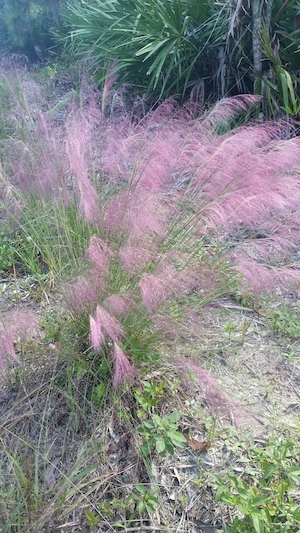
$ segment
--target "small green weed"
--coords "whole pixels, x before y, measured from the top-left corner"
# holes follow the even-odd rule
[[[244,518],[236,517],[228,527],[229,533],[240,533],[244,532],[259,533],[276,533],[299,532],[300,516],[300,507],[294,498],[300,483],[300,474],[299,459],[300,449],[299,442],[294,442],[288,438],[284,439],[280,434],[275,439],[270,439],[264,448],[251,448],[247,456],[241,457],[240,462],[245,464],[245,471],[243,478],[235,475],[229,475],[226,480],[215,474],[211,474],[215,481],[216,493],[216,500],[236,508]]]
[[[148,490],[147,486],[142,484],[135,484],[135,491],[127,498],[127,502],[133,501],[136,507],[136,512],[141,516],[145,510],[150,514],[154,513],[156,508],[159,503],[157,496],[158,489],[156,488]]]
[[[134,394],[136,400],[141,407],[137,414],[138,414],[139,418],[143,418],[146,413],[153,408],[157,406],[158,402],[164,394],[164,391],[166,383],[165,380],[158,384],[152,383],[146,381],[142,381],[142,387],[136,388]]]
[[[143,426],[138,427],[138,432],[146,438],[146,440],[141,448],[142,453],[146,454],[150,454],[154,444],[158,454],[163,455],[167,452],[173,455],[174,453],[174,447],[185,448],[186,439],[183,434],[178,431],[178,422],[180,418],[180,413],[174,410],[171,414],[162,418],[155,414],[152,414],[152,420],[143,420]]]
[[[85,509],[85,512],[87,523],[88,526],[90,531],[93,531],[96,527],[100,519],[100,517],[98,514],[94,514],[93,512],[88,509]]]
[[[293,338],[300,338],[300,306],[294,307],[287,303],[284,303],[280,308],[276,309],[272,312],[271,325],[273,331],[282,336]]]
[[[52,66],[48,65],[46,66],[45,70],[47,75],[50,79],[54,78],[57,74],[57,68],[58,70],[57,64],[53,64]]]
[[[209,447],[212,443],[216,436],[217,417],[209,417],[205,419],[204,424],[206,431],[206,441]]]
[[[121,501],[119,497],[115,497],[110,500],[102,500],[98,505],[99,513],[111,521],[115,516],[116,510],[121,512],[124,517],[126,516],[126,524],[123,522],[117,522],[111,523],[112,527],[122,528],[125,531],[138,516],[139,518],[146,512],[150,515],[154,513],[159,503],[157,496],[158,488],[149,488],[146,484],[138,483],[133,488],[132,492],[128,497]],[[100,517],[100,516],[89,510],[85,511],[88,523],[91,530],[95,529]]]
[[[227,322],[225,326],[225,331],[228,335],[229,339],[231,337],[231,333],[232,333],[237,330],[238,325],[237,323],[229,322]]]

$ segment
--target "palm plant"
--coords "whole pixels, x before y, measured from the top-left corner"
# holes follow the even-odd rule
[[[299,22],[299,2],[295,0],[287,0],[283,2],[276,0],[265,2],[261,0],[253,0],[253,2],[230,1],[226,0],[223,4],[223,9],[228,21],[227,33],[219,53],[215,71],[216,84],[218,97],[244,92],[253,92],[263,96],[262,110],[265,116],[273,116],[277,114],[279,109],[286,113],[298,114],[298,98],[296,85],[298,81],[297,75],[300,67],[300,60],[298,52]]]
[[[299,4],[297,0],[287,0],[283,3],[278,0],[256,0],[250,1],[232,0],[201,2],[193,0],[91,0],[87,2],[71,4],[66,16],[69,29],[67,41],[78,55],[87,55],[96,67],[97,77],[104,80],[107,66],[112,64],[120,83],[130,83],[140,90],[152,95],[166,97],[173,93],[184,97],[190,92],[192,96],[201,94],[203,99],[209,97],[217,100],[225,96],[254,92],[265,97],[264,115],[271,116],[281,107],[286,112],[297,112],[297,94],[294,87],[300,65],[297,51]]]
[[[78,54],[88,55],[97,66],[97,72],[100,79],[104,80],[107,67],[113,62],[115,70],[118,74],[120,84],[126,82],[133,83],[144,90],[166,97],[172,93],[185,95],[189,84],[193,79],[198,81],[209,76],[210,62],[206,43],[211,42],[215,43],[221,40],[221,32],[222,19],[216,20],[217,14],[213,19],[212,24],[219,27],[218,32],[212,32],[207,22],[216,10],[214,3],[200,4],[193,0],[131,0],[93,0],[92,2],[78,3],[70,6],[66,19],[71,28],[67,39]]]

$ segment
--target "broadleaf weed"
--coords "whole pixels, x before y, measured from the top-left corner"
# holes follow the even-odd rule
[[[181,416],[179,411],[174,411],[169,415],[162,418],[153,412],[151,421],[150,419],[143,420],[143,425],[138,428],[139,433],[146,438],[146,439],[141,448],[142,453],[147,455],[150,454],[154,446],[158,454],[163,455],[167,452],[173,456],[175,447],[184,448],[186,444],[186,438],[178,429],[178,422]]]
[[[286,303],[278,308],[271,311],[271,327],[273,332],[279,335],[287,337],[296,339],[300,337],[300,306],[292,307],[290,304]]]
[[[233,533],[237,533],[241,531],[250,531],[254,533],[270,533],[296,531],[299,524],[300,508],[297,504],[297,498],[293,498],[292,494],[299,485],[300,479],[300,469],[298,464],[299,444],[297,437],[287,438],[279,434],[275,437],[270,439],[264,447],[251,447],[247,452],[247,456],[240,459],[241,465],[245,466],[242,477],[232,474],[222,478],[215,474],[211,474],[216,490],[216,501],[220,501],[233,508],[237,509],[243,518],[237,517],[228,526],[228,530]]]

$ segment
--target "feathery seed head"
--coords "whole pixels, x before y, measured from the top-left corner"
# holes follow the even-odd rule
[[[113,380],[113,384],[114,388],[119,388],[125,380],[131,382],[133,381],[135,373],[135,369],[134,368],[129,361],[127,357],[118,344],[115,341],[114,346],[113,357],[114,355],[115,368]]]

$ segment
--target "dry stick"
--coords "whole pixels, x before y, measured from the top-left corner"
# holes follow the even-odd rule
[[[126,532],[130,532],[139,531],[139,532],[144,531],[166,531],[166,526],[142,526],[142,530],[140,525],[136,527],[130,527],[126,528]],[[56,525],[57,529],[62,529],[68,527],[84,525],[79,523],[74,521],[74,522],[65,523],[65,524],[57,526]],[[172,528],[171,530],[168,526],[168,533],[174,531],[175,533],[178,529]]]
[[[27,503],[28,519],[30,526],[32,522],[31,516],[32,518],[32,511],[31,513],[32,508],[31,503],[31,494],[32,482],[31,478],[30,461],[29,457],[27,455],[26,460],[26,473],[27,477],[26,490],[26,499]]]

